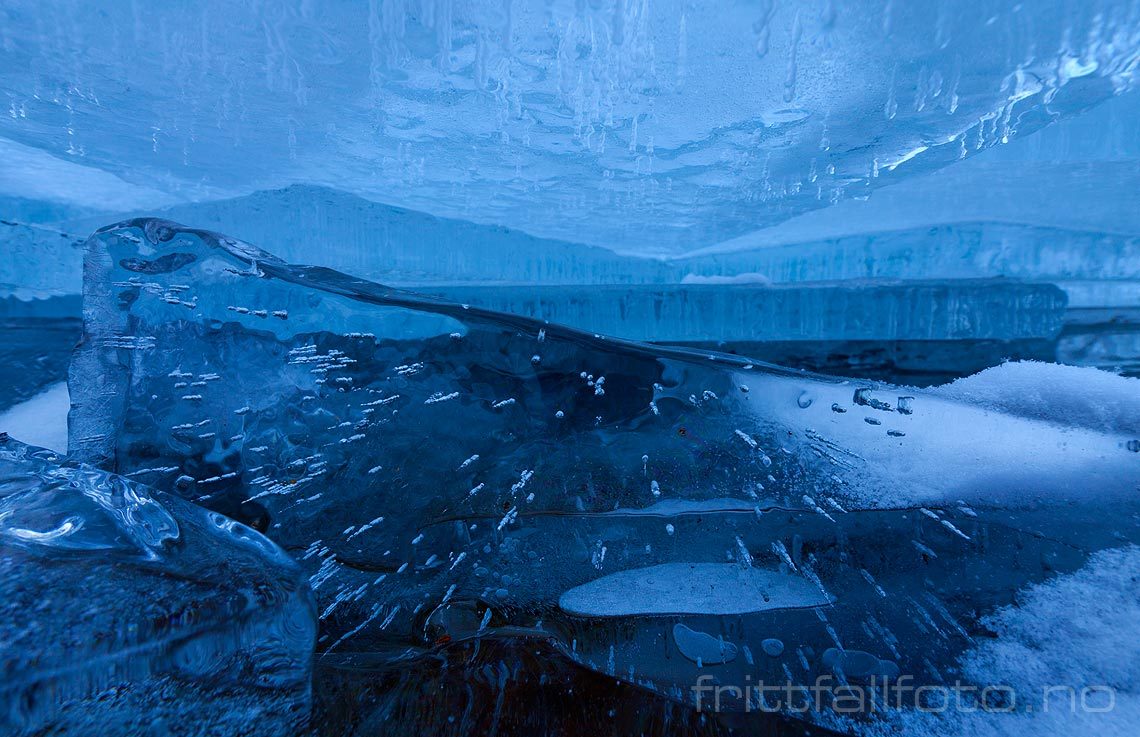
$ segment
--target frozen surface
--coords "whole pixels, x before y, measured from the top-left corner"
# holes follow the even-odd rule
[[[703,248],[703,252],[728,252],[911,229],[983,223],[1044,228],[1062,232],[1093,232],[1130,235],[1140,234],[1140,221],[1129,197],[1140,175],[1135,163],[1140,154],[1140,94],[1133,90],[1087,112],[939,170],[881,188],[867,198],[852,198],[790,218],[786,222]]]
[[[0,139],[0,155],[5,165],[0,168],[0,189],[5,195],[4,207],[6,212],[28,222],[51,222],[100,213],[115,212],[142,207],[147,209],[171,204],[172,198],[146,185],[130,184],[114,174],[96,167],[73,155],[60,156],[58,151],[22,144],[5,137]],[[14,118],[9,107],[9,121],[20,118],[18,107]],[[9,5],[4,12],[10,17],[13,9]],[[10,32],[5,38],[12,39]]]
[[[707,249],[697,255],[666,259],[651,259],[393,207],[322,187],[296,186],[231,199],[171,207],[164,211],[172,218],[259,243],[273,243],[284,260],[327,266],[395,286],[411,287],[460,301],[551,320],[610,335],[684,343],[735,343],[734,350],[832,370],[819,358],[804,360],[803,351],[767,353],[751,343],[759,341],[860,341],[864,344],[821,346],[820,355],[851,356],[849,372],[860,371],[866,359],[913,365],[915,345],[898,352],[881,341],[1000,341],[988,347],[959,345],[937,357],[924,355],[926,366],[946,366],[948,375],[961,375],[1009,357],[1048,359],[1140,373],[1140,252],[1136,233],[1111,230],[1114,224],[1102,218],[1102,229],[1074,230],[1026,223],[973,220],[884,229],[923,221],[930,209],[921,202],[899,201],[898,211],[914,218],[887,217],[880,210],[863,222],[846,207],[838,231],[816,223],[795,232],[802,240],[780,243],[780,228],[769,229],[768,242],[732,252]],[[2,292],[26,298],[7,302],[24,314],[55,309],[41,297],[79,294],[81,256],[71,233],[87,233],[107,223],[107,217],[91,217],[51,226],[0,225],[0,242],[12,257],[0,262]],[[1084,199],[1116,203],[1114,212],[1132,210],[1122,199],[1129,187],[1098,179],[1103,186],[1088,188],[1065,210],[1089,211]],[[1002,186],[996,181],[973,185],[986,193]],[[945,282],[946,296],[929,288],[934,281]],[[962,216],[980,217],[988,214],[965,208]],[[763,291],[768,282],[787,291]]]
[[[10,435],[19,437],[28,444],[52,450],[61,454],[66,454],[68,442],[67,427],[67,416],[70,405],[70,400],[67,385],[64,381],[51,386],[39,394],[0,413],[0,432],[6,432]]]
[[[932,390],[942,396],[986,406],[995,410],[1062,425],[1085,427],[1105,431],[1140,435],[1140,379],[1117,376],[1109,372],[1031,362],[1011,362]]]
[[[0,4],[0,431],[55,452],[0,440],[0,732],[289,734],[311,711],[320,734],[544,734],[582,712],[580,731],[679,732],[696,684],[850,682],[905,675],[917,685],[1013,683],[1033,713],[873,716],[854,723],[785,707],[783,715],[847,731],[914,735],[1140,734],[1134,626],[1140,518],[1140,378],[1140,354],[1140,0],[824,0],[691,3],[687,0],[378,0],[369,3],[11,0]],[[1033,697],[1043,684],[1116,688],[1111,714],[1075,713]],[[701,718],[701,729],[784,734],[787,721],[749,723],[751,702],[728,701],[726,722]],[[1014,357],[1110,368],[1111,373],[1022,360],[929,390],[900,385],[941,383]],[[832,379],[715,351],[893,381]],[[669,700],[677,710],[636,708],[627,688]],[[590,699],[568,672],[593,677],[604,697]],[[58,384],[82,326],[68,387]],[[549,704],[526,701],[542,687],[559,694]]]
[[[1140,632],[1136,626],[1140,618],[1140,548],[1131,546],[1102,551],[1092,556],[1085,567],[1018,592],[1016,604],[1002,608],[983,620],[994,637],[977,643],[961,657],[961,673],[972,683],[999,685],[1013,689],[1017,696],[1010,713],[982,714],[952,710],[945,713],[909,713],[873,732],[877,734],[929,735],[936,737],[967,735],[974,737],[1037,735],[1065,735],[1069,737],[1131,737],[1140,723]]]
[[[1082,283],[1140,281],[1140,225],[1070,220],[1058,225],[1026,214],[1014,222],[996,217],[994,212],[963,209],[954,217],[940,215],[924,202],[899,202],[862,217],[851,207],[826,207],[798,229],[789,224],[760,231],[755,236],[668,258],[645,258],[635,252],[618,255],[605,248],[585,247],[575,241],[539,238],[511,228],[489,227],[376,203],[330,188],[298,185],[230,199],[163,208],[162,217],[227,234],[254,243],[275,243],[278,256],[291,262],[326,266],[393,285],[410,286],[473,284],[551,285],[556,284],[751,284],[869,279],[974,279],[1001,276],[1031,281]],[[1112,212],[1131,212],[1123,193],[1134,185],[1103,181],[1080,196],[1067,190],[1068,202],[1043,205],[1027,189],[1016,198],[1030,213],[1037,209],[1088,212],[1087,200],[1112,204]],[[73,219],[62,226],[66,231],[87,234],[107,224],[108,216]],[[932,203],[943,203],[949,192],[959,192],[957,181],[930,194]],[[999,183],[978,182],[973,186],[988,203]],[[868,207],[894,190],[883,190],[857,205]],[[71,282],[78,291],[78,264],[73,261]],[[1019,169],[1027,164],[1019,162],[1006,168]],[[622,250],[617,242],[606,245]]]
[[[1001,341],[986,349],[958,347],[940,357],[927,357],[927,366],[946,366],[950,375],[978,369],[1006,357],[1040,358],[1137,372],[1140,368],[1140,252],[1135,235],[975,221],[891,231],[880,230],[736,251],[663,260],[617,255],[610,251],[391,207],[321,187],[298,186],[227,200],[174,207],[165,211],[179,220],[233,234],[250,242],[275,243],[286,260],[331,267],[392,285],[410,287],[469,303],[556,321],[607,334],[670,342],[841,341]],[[76,295],[80,288],[80,253],[67,233],[88,232],[105,224],[105,218],[86,218],[58,226],[4,226],[0,234],[12,258],[0,263],[7,293],[25,296]],[[896,350],[880,345],[827,346],[828,355],[853,355],[851,371],[858,371],[862,354],[879,361]],[[37,314],[53,308],[49,300],[8,300],[20,312]],[[790,357],[741,344],[736,350],[802,362],[801,351]],[[894,360],[912,364],[913,346]],[[1098,190],[1098,201],[1123,196]],[[934,281],[943,282],[947,295],[930,288]],[[768,281],[786,291],[763,291]],[[604,289],[582,290],[581,285],[606,285]],[[1010,345],[1028,338],[1036,343]]]
[[[295,564],[275,545],[251,529],[171,495],[87,467],[61,466],[55,452],[31,447],[0,434],[0,673],[0,728],[6,734],[77,734],[136,735],[170,723],[179,734],[205,734],[215,729],[228,734],[290,735],[307,716],[315,620],[311,595]]]
[[[368,200],[334,188],[298,184],[283,189],[264,191],[229,199],[172,206],[161,210],[161,217],[222,233],[253,243],[275,243],[278,256],[290,262],[325,266],[388,284],[409,285],[470,283],[481,284],[580,284],[609,283],[629,284],[675,281],[670,265],[657,260],[618,255],[605,248],[584,246],[576,241],[537,237],[521,230],[445,217]],[[112,221],[105,216],[80,219],[67,226],[88,234]]]
[[[1066,289],[1074,307],[1134,306],[1140,290],[1140,238],[1134,233],[1113,233],[1094,229],[1076,230],[1021,224],[967,221],[894,230],[872,230],[736,251],[700,253],[673,261],[674,268],[687,272],[690,283],[699,278],[733,279],[741,275],[761,274],[774,283],[862,279],[966,279],[997,276],[1055,283]]]
[[[372,3],[365,5],[186,3],[89,5],[67,0],[7,3],[3,11],[0,134],[21,152],[39,152],[48,160],[24,167],[20,188],[106,211],[105,200],[133,194],[140,208],[157,201],[214,198],[297,183],[330,184],[389,204],[593,244],[666,254],[704,246],[956,161],[1126,92],[1133,82],[1140,11],[1128,0],[1028,3],[997,0],[883,1],[706,5],[671,2]],[[60,175],[69,164],[82,168],[88,178]],[[116,186],[74,185],[108,176]]]
[[[735,644],[725,641],[723,637],[717,638],[710,634],[693,630],[683,624],[675,624],[672,632],[674,641],[679,652],[688,659],[703,666],[703,664],[718,665],[735,660],[739,650]]]
[[[786,285],[702,284],[621,286],[597,285],[584,290],[581,286],[422,287],[423,291],[452,300],[622,338],[673,343],[782,341],[897,340],[926,341],[1055,339],[1063,328],[1067,299],[1057,286],[998,280],[922,281],[850,281]]]
[[[713,665],[727,682],[753,672],[749,661],[774,634],[793,645],[764,663],[769,675],[807,683],[817,675],[872,661],[931,682],[971,642],[970,623],[1020,586],[1083,563],[1086,552],[1138,537],[1135,491],[1140,475],[1140,446],[1130,425],[1022,411],[1034,402],[977,393],[990,382],[1018,395],[1057,378],[1051,366],[1023,365],[1019,381],[977,380],[956,397],[882,384],[829,379],[718,354],[653,347],[390,288],[324,269],[290,265],[245,242],[159,220],[136,220],[109,227],[90,239],[85,263],[85,338],[72,366],[71,448],[78,457],[179,494],[257,527],[299,560],[317,594],[323,656],[332,664],[364,654],[381,661],[431,652],[441,642],[526,632],[548,639],[586,666],[687,702],[686,686]],[[684,577],[645,574],[689,565],[730,574],[759,587],[760,602],[730,602],[714,591],[699,597]],[[1136,386],[1084,370],[1097,398],[1118,390],[1125,408],[1136,401]],[[713,664],[703,633],[742,655]],[[684,613],[655,618],[665,598]],[[626,579],[624,603],[605,604]]]
[[[0,262],[0,299],[41,300],[52,297],[77,294],[81,281],[82,237],[72,236],[55,229],[0,220],[0,244],[3,248],[4,257]]]
[[[809,581],[799,576],[775,573],[731,563],[718,564],[708,563],[698,564],[671,563],[640,569],[630,569],[598,579],[563,593],[559,600],[559,607],[576,615],[593,617],[678,614],[707,614],[724,615],[748,613],[772,609],[817,607],[832,603],[827,595]]]

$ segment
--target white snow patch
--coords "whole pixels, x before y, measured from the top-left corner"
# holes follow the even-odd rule
[[[93,166],[85,166],[68,159],[58,158],[39,148],[24,145],[5,138],[0,138],[0,159],[6,163],[0,170],[0,192],[28,198],[88,207],[113,212],[153,209],[172,204],[177,200],[168,194],[155,189],[130,183],[113,174]]]
[[[7,432],[11,437],[24,443],[49,449],[61,453],[66,453],[68,448],[67,418],[70,407],[69,391],[66,382],[60,382],[28,400],[12,407],[0,414],[0,432]]]
[[[1109,504],[1135,501],[1140,470],[1140,438],[1136,432],[1098,428],[1140,428],[1140,381],[1096,370],[1041,363],[1008,364],[934,390],[845,382],[737,374],[736,384],[748,380],[753,388],[745,411],[761,422],[804,427],[803,435],[784,441],[799,458],[821,458],[823,472],[836,474],[840,485],[832,494],[846,510],[965,503],[977,508],[1022,507],[1033,504]],[[893,409],[903,403],[906,413],[859,405],[870,397]],[[806,408],[797,400],[809,389],[815,400]],[[966,536],[973,534],[965,522],[953,522]],[[882,424],[866,424],[867,416]]]
[[[1140,378],[1124,377],[1095,368],[1070,366],[1030,361],[1006,363],[931,390],[936,395],[1019,416],[1072,426],[1077,426],[1107,432],[1140,433]]]
[[[1020,737],[1026,735],[1063,735],[1067,737],[1134,737],[1140,733],[1140,547],[1129,546],[1095,553],[1081,570],[1029,587],[1019,592],[1018,603],[1001,609],[982,620],[998,637],[976,644],[959,659],[964,682],[1009,686],[1016,695],[1016,713],[961,713],[951,709],[942,714],[906,711],[867,733],[935,737]]]
[[[687,285],[713,285],[736,284],[749,284],[768,285],[772,283],[771,279],[762,273],[750,272],[727,276],[705,276],[691,273],[687,274],[682,278],[681,283]]]

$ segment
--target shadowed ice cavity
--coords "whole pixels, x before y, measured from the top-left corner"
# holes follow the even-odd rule
[[[101,230],[88,243],[85,270],[85,334],[71,369],[70,451],[81,459],[160,487],[263,530],[302,563],[317,594],[321,625],[318,647],[326,663],[396,658],[460,638],[511,634],[549,637],[579,662],[687,701],[697,676],[711,674],[724,683],[763,679],[808,683],[819,674],[843,676],[843,664],[884,661],[873,670],[935,683],[973,637],[978,614],[1010,600],[1019,585],[1080,566],[1089,552],[1138,533],[1133,518],[1140,454],[1129,422],[1089,422],[1074,401],[1062,412],[1019,412],[1015,396],[996,410],[962,390],[955,401],[933,392],[813,376],[728,356],[646,346],[412,294],[318,268],[289,265],[247,243],[157,220],[134,220]]]
[[[164,724],[179,733],[200,733],[214,728],[229,734],[289,735],[307,717],[313,646],[316,630],[313,597],[298,567],[277,546],[246,526],[173,496],[86,466],[60,466],[55,453],[20,443],[0,435],[0,633],[0,732],[7,734],[86,734],[119,735],[165,732]]]

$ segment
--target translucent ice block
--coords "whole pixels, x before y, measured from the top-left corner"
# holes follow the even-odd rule
[[[123,477],[82,466],[61,466],[57,454],[20,443],[3,434],[0,439],[0,731],[6,734],[81,734],[132,735],[167,729],[180,734],[200,734],[219,729],[229,734],[290,735],[308,716],[315,623],[312,596],[295,563],[264,536],[221,515]]]
[[[1082,381],[1038,363],[948,389],[924,390],[815,376],[720,354],[650,346],[390,288],[321,268],[290,265],[245,242],[159,220],[136,220],[103,229],[89,240],[85,274],[85,335],[72,367],[71,452],[105,468],[126,472],[259,528],[303,563],[319,601],[322,663],[345,658],[388,662],[464,638],[523,635],[550,638],[568,655],[591,667],[687,701],[689,684],[710,670],[726,683],[757,672],[801,685],[824,673],[863,677],[910,674],[931,682],[968,643],[979,611],[1008,600],[1019,585],[1083,563],[1084,553],[1138,532],[1132,516],[1140,457],[1133,411],[1139,382],[1095,371],[1097,396],[1080,402]],[[1122,398],[1114,411],[1101,412],[1106,395]]]

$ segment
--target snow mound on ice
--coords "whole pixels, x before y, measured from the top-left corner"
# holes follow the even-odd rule
[[[1130,546],[1095,553],[1081,570],[1023,589],[1016,605],[1005,607],[982,620],[997,636],[968,650],[961,660],[963,680],[983,686],[994,685],[1016,696],[1011,713],[983,712],[964,713],[951,708],[940,714],[907,712],[869,731],[881,734],[920,735],[924,737],[1054,735],[1073,737],[1134,737],[1140,725],[1140,593],[1140,547]]]
[[[1117,433],[1140,433],[1140,379],[1120,376],[1100,369],[1026,361],[1003,364],[932,390],[936,394],[945,398],[983,406],[1000,412],[1055,423]]]

